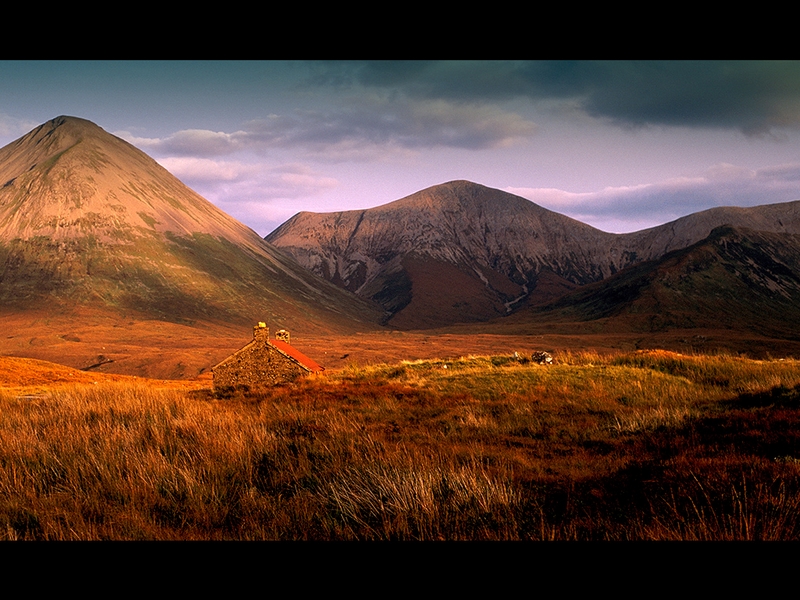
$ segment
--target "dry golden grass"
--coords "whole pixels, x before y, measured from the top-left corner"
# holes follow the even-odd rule
[[[556,355],[556,364],[543,366],[501,355],[410,361],[349,367],[254,395],[214,398],[207,381],[175,382],[91,375],[41,363],[0,359],[0,539],[27,539],[462,540],[797,539],[800,534],[800,362],[789,360],[756,361],[727,356],[703,356],[651,351],[620,354],[577,352]]]

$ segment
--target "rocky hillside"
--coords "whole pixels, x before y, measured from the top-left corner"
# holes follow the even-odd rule
[[[389,323],[398,326],[432,326],[456,320],[484,320],[507,313],[521,302],[549,299],[554,291],[600,279],[622,267],[627,259],[621,255],[603,263],[597,260],[598,249],[609,247],[614,236],[538,206],[522,198],[498,190],[464,181],[455,181],[418,192],[396,202],[367,210],[322,214],[301,212],[270,234],[266,239],[313,272],[384,307]]]
[[[662,226],[630,234],[609,234],[541,207],[520,197],[466,181],[454,181],[427,189],[397,201],[373,209],[332,213],[299,213],[265,238],[314,273],[384,307],[386,322],[400,328],[436,327],[461,322],[480,322],[512,313],[525,307],[545,303],[577,287],[602,280],[634,264],[652,260],[705,239],[717,226],[728,225],[776,233],[800,233],[800,202],[750,208],[718,208],[691,215]]]

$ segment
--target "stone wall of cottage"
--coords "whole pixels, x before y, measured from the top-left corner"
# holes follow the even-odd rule
[[[267,343],[256,343],[244,349],[213,369],[213,385],[215,390],[219,391],[232,388],[253,390],[291,381],[308,373],[305,369]]]

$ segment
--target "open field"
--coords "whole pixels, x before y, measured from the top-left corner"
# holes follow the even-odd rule
[[[740,355],[752,358],[800,357],[800,341],[770,338],[731,330],[697,328],[685,330],[677,329],[650,333],[620,332],[602,322],[513,324],[502,320],[494,323],[457,326],[435,330],[401,331],[387,329],[339,334],[326,334],[289,327],[293,345],[316,362],[330,370],[412,360],[537,351],[614,353],[661,348],[683,353]],[[160,379],[192,379],[209,374],[212,367],[252,340],[252,325],[236,326],[210,322],[174,323],[131,313],[122,318],[117,314],[104,314],[86,308],[62,314],[52,311],[3,312],[0,316],[0,355],[49,361],[94,373],[129,375]],[[273,332],[280,327],[270,323]]]
[[[8,540],[214,540],[783,540],[800,538],[800,361],[789,359],[755,360],[725,355],[693,355],[659,351],[630,352],[560,352],[549,367],[514,359],[507,353],[348,366],[255,395],[214,398],[209,379],[166,381],[87,372],[24,359],[0,358],[0,538]]]

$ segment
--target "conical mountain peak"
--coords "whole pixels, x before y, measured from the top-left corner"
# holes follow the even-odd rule
[[[36,167],[37,164],[69,149],[87,138],[106,138],[117,139],[92,122],[84,119],[68,116],[59,116],[39,126],[0,150],[0,174],[13,176],[15,172]],[[8,183],[7,179],[1,183]]]
[[[46,236],[56,239],[67,239],[91,234],[99,239],[109,242],[148,232],[188,234],[199,232],[225,236],[256,244],[257,234],[231,218],[184,185],[154,160],[133,146],[89,121],[74,117],[60,116],[40,126],[0,150],[0,237],[25,239]]]
[[[61,115],[41,125],[32,131],[33,134],[40,133],[44,135],[49,135],[55,132],[62,134],[71,134],[108,135],[100,126],[89,120],[77,117],[66,115]]]
[[[0,306],[52,306],[67,310],[76,305],[95,304],[106,310],[133,310],[177,321],[204,319],[243,323],[304,313],[319,325],[342,316],[349,322],[353,298],[330,285],[319,289],[314,276],[290,261],[253,231],[191,190],[145,153],[86,119],[61,115],[45,123],[0,150]]]
[[[100,127],[91,121],[82,118],[65,115],[61,115],[42,124],[27,134],[23,139],[29,137],[34,140],[43,140],[54,136],[64,138],[71,136],[79,137],[86,135],[109,135]]]

